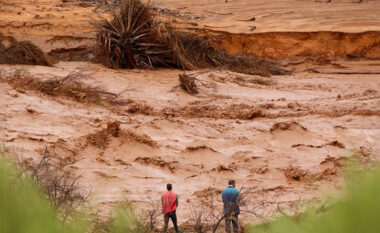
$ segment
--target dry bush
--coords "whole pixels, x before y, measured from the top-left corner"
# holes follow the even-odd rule
[[[52,66],[56,62],[52,58],[42,51],[42,50],[32,43],[28,41],[22,41],[18,42],[12,37],[6,37],[0,33],[0,64],[22,64],[35,65]],[[4,43],[8,42],[10,46],[6,47]]]
[[[160,232],[157,226],[158,218],[162,215],[161,208],[161,201],[150,200],[145,204],[149,207],[141,212],[136,212],[132,202],[126,199],[118,204],[114,210],[114,213],[106,219],[104,219],[97,217],[94,218],[90,232],[95,233],[109,233],[124,232],[145,233]]]
[[[150,0],[146,6],[138,0],[122,0],[119,10],[113,12],[112,20],[103,19],[102,22],[97,23],[99,30],[98,39],[99,43],[98,50],[98,56],[108,67],[115,68],[142,68],[165,67],[171,67],[183,69],[193,69],[211,67],[224,67],[233,71],[251,74],[256,74],[264,76],[268,76],[271,74],[283,74],[287,72],[280,68],[276,64],[257,59],[253,56],[237,56],[226,53],[225,51],[216,49],[210,45],[208,36],[199,36],[186,31],[180,30],[156,21],[151,12],[150,5]]]
[[[158,66],[169,67],[174,66],[171,52],[165,45],[161,43],[158,28],[151,13],[149,6],[145,5],[138,0],[123,0],[118,11],[113,12],[113,19],[109,21],[105,19],[98,25],[100,30],[98,36],[100,43],[100,52],[105,60],[105,64],[112,68],[149,68]]]
[[[174,56],[178,68],[194,70],[200,68],[220,67],[228,69],[235,72],[248,74],[265,76],[286,74],[287,72],[274,63],[259,59],[252,55],[233,55],[219,49],[214,48],[210,43],[210,39],[207,35],[199,36],[189,32],[179,30],[170,26],[163,27],[161,34],[163,41],[167,41],[169,49],[173,51]]]
[[[82,80],[90,77],[82,71],[73,72],[63,78],[54,78],[46,80],[35,78],[28,74],[24,72],[20,72],[17,70],[13,76],[4,80],[14,88],[18,90],[36,90],[48,95],[55,96],[64,96],[75,99],[80,102],[87,102],[101,104],[99,103],[105,102],[113,104],[119,103],[116,100],[120,94],[117,94],[105,91],[100,87],[93,87],[89,85],[83,83]]]
[[[69,220],[73,216],[79,211],[86,206],[91,190],[87,187],[83,186],[78,183],[81,176],[73,174],[70,170],[68,162],[63,159],[45,154],[37,163],[32,162],[31,160],[25,159],[15,156],[13,158],[14,167],[16,167],[17,177],[27,177],[33,180],[40,187],[44,194],[46,194],[47,199],[53,208],[57,209],[63,221]]]
[[[205,73],[206,72],[198,72],[196,73],[189,74],[183,73],[184,74],[179,74],[179,86],[186,92],[192,95],[196,94],[200,92],[207,95],[211,95],[212,94],[205,90],[210,89],[215,92],[215,84],[209,82],[203,81],[197,78],[198,75]],[[201,86],[205,88],[204,90],[200,89]]]
[[[210,188],[202,192],[206,193],[200,197],[200,203],[196,205],[190,201],[190,210],[191,214],[189,220],[189,227],[192,232],[200,233],[211,232],[215,233],[219,229],[223,222],[225,218],[229,213],[224,214],[223,207],[218,205],[214,198],[220,195],[215,189]],[[267,203],[265,203],[262,201],[254,198],[257,191],[255,187],[249,188],[244,188],[244,187],[240,189],[239,201],[239,205],[241,214],[245,214],[252,215],[259,218],[261,217],[256,213],[258,208],[260,208]],[[233,210],[231,208],[231,213]]]
[[[198,199],[199,203],[189,202],[190,214],[188,221],[189,225],[187,227],[189,231],[199,233],[203,233],[215,230],[218,228],[217,223],[223,219],[223,211],[222,207],[218,206],[215,197],[220,194],[214,189],[211,187],[203,191],[201,195],[198,195]]]
[[[143,211],[143,218],[142,222],[143,222],[150,227],[148,228],[152,231],[156,231],[157,229],[158,218],[162,215],[161,202],[160,200],[156,201],[152,200],[149,200],[149,202],[147,204],[149,208]]]
[[[206,218],[208,216],[205,216],[206,212],[203,207],[194,208],[191,204],[190,208],[191,212],[190,223],[192,227],[192,232],[198,233],[202,233],[206,232],[209,226],[209,225]]]
[[[136,233],[152,233],[156,229],[154,225],[152,226],[155,222],[156,215],[152,215],[152,223],[149,219],[144,213],[136,212],[136,211],[131,201],[127,200],[123,200],[118,204],[109,218],[105,220],[95,219],[96,220],[93,225],[93,228],[91,232],[102,233],[119,233],[123,232],[127,233],[131,232]]]
[[[198,92],[196,83],[196,79],[194,76],[190,75],[183,74],[179,74],[179,78],[180,86],[183,90],[190,94],[197,94]]]

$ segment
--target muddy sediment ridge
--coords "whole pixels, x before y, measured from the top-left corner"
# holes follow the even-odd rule
[[[353,160],[364,166],[380,160],[380,88],[379,31],[351,32],[317,31],[313,32],[233,32],[217,28],[200,30],[201,22],[186,25],[186,30],[208,36],[214,46],[233,54],[249,54],[276,61],[293,73],[268,77],[242,74],[218,69],[208,69],[184,72],[197,78],[198,93],[191,95],[181,89],[178,78],[184,71],[172,69],[138,70],[115,70],[90,62],[95,57],[96,29],[89,23],[98,16],[96,11],[106,15],[107,9],[93,5],[91,1],[45,1],[37,4],[32,1],[0,1],[2,13],[0,31],[19,40],[29,40],[58,61],[50,67],[31,65],[0,65],[0,143],[27,159],[38,160],[44,153],[70,161],[71,172],[82,175],[80,182],[91,187],[91,203],[102,217],[108,216],[113,207],[120,201],[127,198],[143,208],[148,207],[151,200],[159,200],[167,182],[172,184],[180,198],[179,221],[183,226],[188,223],[192,207],[203,204],[213,197],[217,207],[221,207],[220,193],[229,179],[235,179],[239,188],[244,187],[252,189],[250,198],[256,214],[242,213],[241,219],[259,222],[278,216],[278,207],[292,215],[302,210],[303,203],[321,205],[326,194],[336,193],[344,189],[345,163]],[[158,11],[173,20],[173,11]],[[179,17],[177,25],[184,26]],[[193,20],[191,13],[186,19]]]

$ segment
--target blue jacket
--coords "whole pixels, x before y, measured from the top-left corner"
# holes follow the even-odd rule
[[[234,212],[237,214],[241,213],[240,212],[239,203],[239,191],[235,188],[233,186],[229,186],[223,190],[222,195],[222,200],[224,204],[224,208],[223,209],[225,214],[229,212]]]

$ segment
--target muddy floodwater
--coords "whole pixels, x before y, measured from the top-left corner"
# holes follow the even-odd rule
[[[160,17],[196,31],[202,28],[215,38],[213,45],[234,54],[241,53],[254,54],[262,58],[273,59],[292,73],[285,75],[263,77],[236,73],[221,69],[185,71],[189,74],[197,73],[199,93],[191,96],[180,88],[178,78],[184,71],[173,69],[135,70],[114,70],[92,62],[96,31],[90,21],[109,15],[108,8],[95,5],[88,1],[4,1],[0,2],[0,33],[18,39],[29,40],[59,61],[52,67],[21,65],[0,65],[0,143],[22,156],[36,161],[45,153],[59,157],[69,162],[71,171],[82,176],[80,183],[92,189],[90,201],[100,216],[107,216],[118,201],[128,198],[145,209],[151,200],[159,200],[168,183],[172,183],[174,191],[179,194],[180,206],[177,213],[180,224],[184,224],[191,213],[190,205],[197,205],[207,197],[214,196],[216,206],[221,207],[220,193],[230,179],[235,179],[238,188],[249,187],[256,190],[252,197],[255,201],[257,217],[242,212],[242,218],[260,220],[274,216],[279,206],[288,210],[296,208],[301,202],[318,203],[328,194],[338,193],[344,189],[343,166],[351,157],[367,163],[380,160],[380,20],[380,5],[378,1],[365,0],[361,3],[351,0],[328,3],[311,1],[249,1],[194,1],[153,1],[154,10]],[[29,78],[40,80],[60,80],[76,72],[81,72],[81,82],[92,87],[101,87],[104,93],[113,97],[113,101],[88,102],[85,95],[55,96],[10,81],[12,77]]]

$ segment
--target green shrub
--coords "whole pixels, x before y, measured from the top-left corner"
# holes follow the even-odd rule
[[[57,219],[57,215],[41,197],[42,196],[30,180],[19,177],[19,178],[12,176],[14,175],[9,167],[4,162],[0,161],[0,233],[57,233],[64,232],[63,226],[59,222]]]
[[[108,232],[113,233],[149,233],[153,230],[147,222],[141,220],[141,216],[138,216],[131,202],[125,201],[118,205],[115,210],[108,223]]]
[[[257,226],[251,227],[248,232],[253,233],[360,233],[376,233],[380,232],[380,169],[376,169],[373,171],[352,175],[346,196],[342,200],[338,201],[334,204],[326,211],[310,210],[301,216],[296,218],[288,217],[284,217],[274,222]]]

